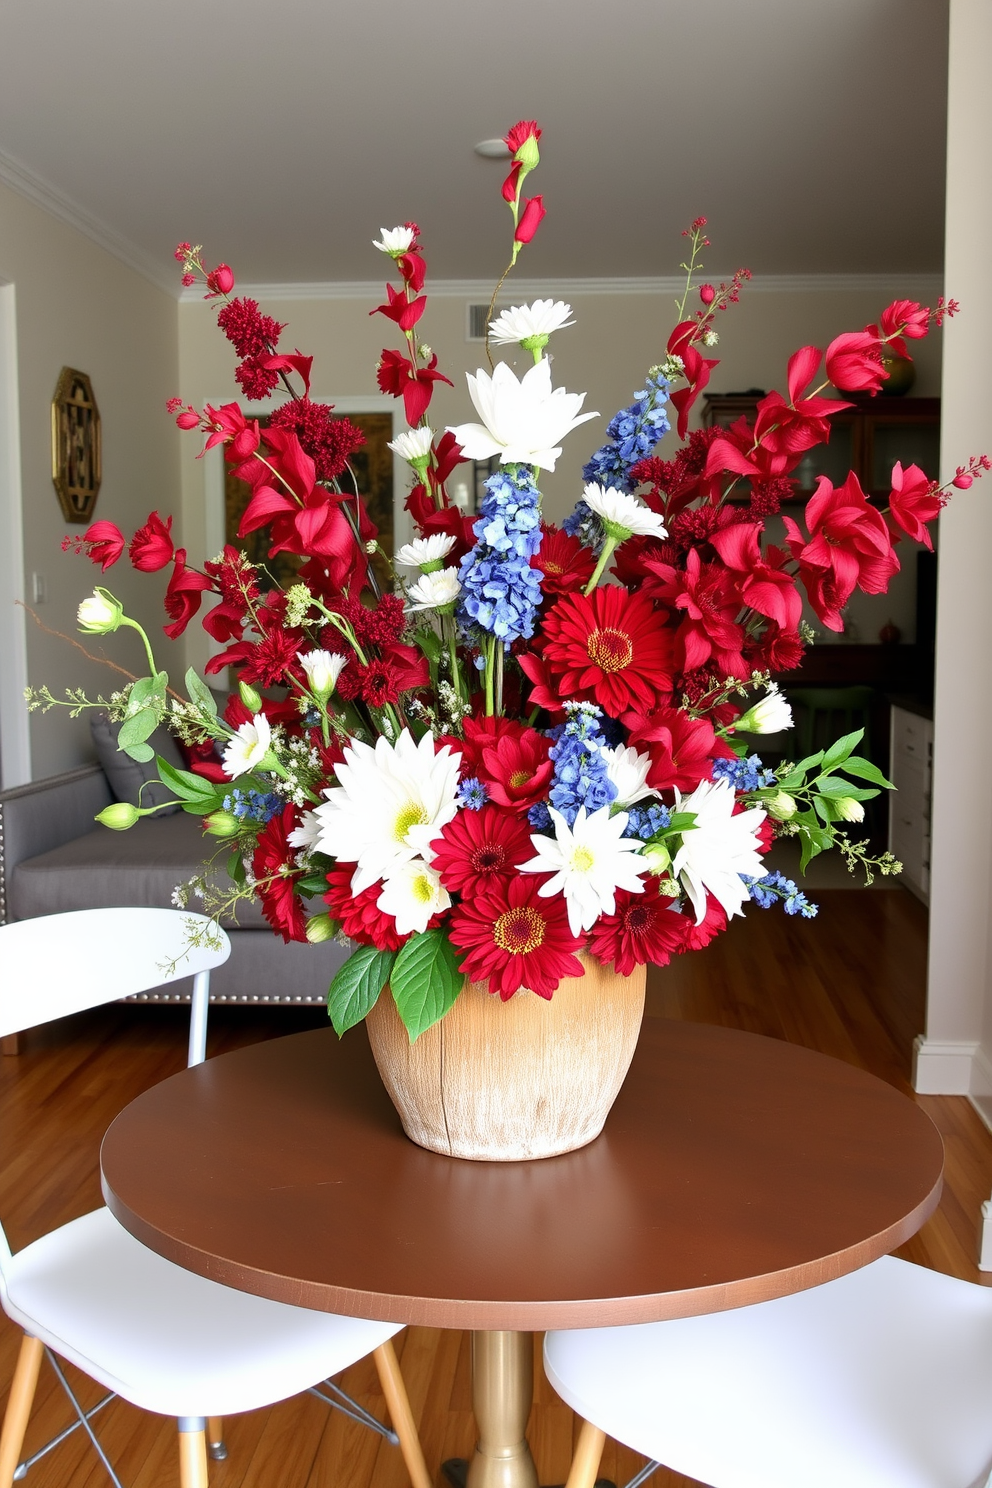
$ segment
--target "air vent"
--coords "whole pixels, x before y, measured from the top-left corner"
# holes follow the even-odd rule
[[[493,309],[490,317],[490,307],[489,303],[467,304],[467,321],[466,340],[480,342],[485,341],[487,325],[491,317],[494,319],[504,309],[509,302],[499,300]]]

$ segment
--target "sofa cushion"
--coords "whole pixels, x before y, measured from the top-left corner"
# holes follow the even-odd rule
[[[112,723],[105,712],[97,711],[90,715],[90,731],[100,764],[104,771],[116,800],[143,807],[158,806],[155,818],[178,813],[182,808],[172,801],[173,792],[159,780],[155,757],[144,763],[135,760],[118,749],[119,723]],[[176,742],[166,729],[160,727],[149,737],[148,744],[169,764],[178,769],[184,768],[184,762]]]
[[[164,817],[143,818],[130,830],[118,833],[102,826],[47,852],[21,861],[14,869],[9,890],[9,914],[16,919],[87,908],[123,906],[170,907],[175,886],[203,871],[204,864],[217,852],[217,841],[203,835],[200,818],[182,812]],[[267,928],[257,901],[237,905],[237,924],[244,928]],[[220,850],[214,876],[221,886],[227,882],[224,866],[226,849]],[[229,926],[233,921],[224,917],[222,923]],[[195,900],[189,907],[199,908]]]

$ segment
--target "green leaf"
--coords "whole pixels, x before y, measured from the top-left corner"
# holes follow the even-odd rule
[[[415,632],[413,639],[418,647],[430,661],[436,664],[441,656],[443,645],[441,638],[432,628],[422,627]]]
[[[675,813],[670,817],[669,826],[665,831],[685,831],[695,827],[697,816],[696,812],[684,812],[682,813]]]
[[[132,752],[134,746],[143,744],[155,730],[158,724],[158,715],[153,707],[145,707],[124,720],[118,734],[118,749],[134,758],[138,758]],[[149,748],[148,752],[143,759],[151,759],[155,752]]]
[[[199,709],[210,717],[217,717],[217,703],[209,688],[198,675],[194,668],[190,666],[185,675],[185,684],[188,697]]]
[[[823,750],[818,752],[796,763],[794,767],[794,773],[798,775],[802,778],[813,768],[820,765],[823,759]]]
[[[151,760],[154,756],[154,751],[150,745],[146,743],[141,742],[131,746],[123,751],[131,758],[140,763],[145,763]]]
[[[160,780],[184,801],[209,803],[212,808],[220,793],[216,784],[192,772],[176,768],[158,756],[157,765]]]
[[[378,951],[374,946],[359,946],[337,972],[329,988],[327,1005],[330,1018],[339,1037],[362,1020],[373,1007],[390,976],[396,953],[389,951]]]
[[[129,696],[129,707],[144,707],[154,701],[163,702],[168,684],[168,673],[160,672],[153,677],[143,677],[133,684]]]
[[[825,828],[818,825],[804,825],[801,834],[802,849],[800,866],[801,872],[805,873],[806,868],[812,859],[831,846],[833,839],[832,833]]]
[[[245,870],[240,849],[235,849],[229,856],[226,867],[227,873],[233,882],[239,886],[244,884],[246,880]]]
[[[411,936],[398,953],[391,975],[390,983],[396,1006],[413,1042],[419,1035],[442,1018],[454,1002],[465,980],[458,967],[454,951],[442,929],[434,929]]]
[[[296,881],[296,889],[304,894],[311,895],[326,892],[328,888],[328,882],[326,873],[314,872]]]
[[[841,777],[830,776],[819,778],[814,784],[814,788],[821,795],[832,798],[851,798],[857,800],[863,800],[870,799],[878,795],[878,791],[873,789],[866,790],[855,786]]]
[[[887,779],[879,769],[870,761],[861,757],[852,755],[844,763],[844,769],[846,773],[856,776],[882,788],[895,789],[893,783]]]
[[[846,760],[852,753],[856,745],[861,742],[864,735],[864,729],[859,729],[837,740],[824,754],[822,759],[821,768],[824,773],[828,773]]]

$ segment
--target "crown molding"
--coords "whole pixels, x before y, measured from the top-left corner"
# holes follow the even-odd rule
[[[41,208],[49,214],[85,235],[123,264],[175,298],[177,294],[176,277],[168,268],[20,162],[0,150],[0,182]]]
[[[942,274],[896,273],[880,274],[818,274],[754,276],[745,288],[747,293],[810,293],[866,292],[920,299],[932,298],[943,290]],[[666,277],[515,279],[500,296],[500,301],[541,297],[564,298],[610,295],[681,295],[685,284],[684,277]],[[321,300],[379,300],[382,295],[382,280],[237,284],[237,292],[264,301]],[[487,303],[492,292],[491,281],[451,279],[430,282],[427,294],[440,298],[456,298]],[[203,303],[202,290],[191,288],[183,291],[180,297],[182,303]],[[714,282],[720,282],[720,275],[713,275]]]

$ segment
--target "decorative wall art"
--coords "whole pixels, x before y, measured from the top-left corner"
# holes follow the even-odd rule
[[[71,523],[87,523],[93,512],[101,484],[101,420],[90,380],[86,373],[63,366],[52,402],[52,477],[64,518]]]

